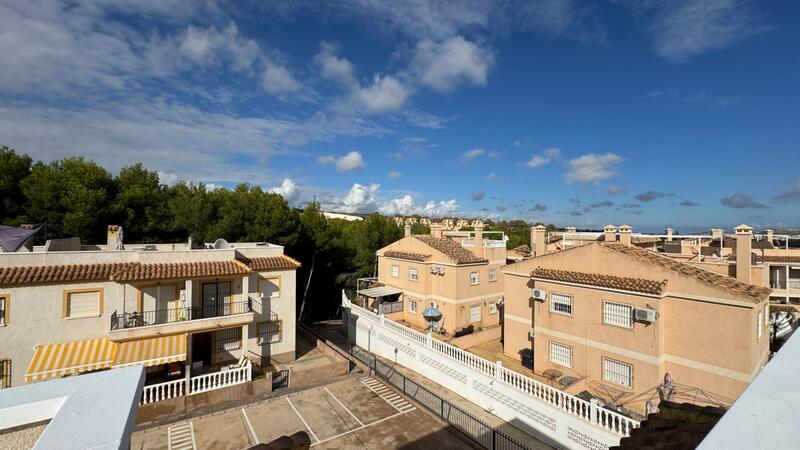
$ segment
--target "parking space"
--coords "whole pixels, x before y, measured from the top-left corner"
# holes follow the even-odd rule
[[[282,436],[304,431],[309,434],[314,448],[416,448],[459,449],[470,447],[432,416],[420,409],[378,380],[368,378],[359,380],[351,379],[295,393],[288,396],[271,399],[150,429],[140,430],[133,434],[131,448],[136,449],[244,449],[256,444],[269,442]],[[193,433],[189,439],[189,429]]]

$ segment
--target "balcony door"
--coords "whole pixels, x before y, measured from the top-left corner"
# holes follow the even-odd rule
[[[159,285],[145,287],[141,289],[141,308],[143,319],[147,324],[157,324],[177,321],[177,289],[175,285],[163,286]]]
[[[231,300],[231,281],[220,282],[204,283],[202,286],[203,297],[202,302],[203,317],[216,317],[230,314]]]

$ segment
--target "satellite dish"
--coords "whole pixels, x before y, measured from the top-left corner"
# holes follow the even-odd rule
[[[230,244],[223,238],[218,238],[214,243],[214,249],[228,249],[230,248]]]

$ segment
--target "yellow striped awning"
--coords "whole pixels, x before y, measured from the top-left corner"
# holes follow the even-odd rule
[[[165,364],[173,362],[182,361],[186,359],[186,334],[179,334],[138,340],[119,343],[115,358],[113,363],[113,367],[123,367],[137,364],[141,364],[146,367],[156,365]]]
[[[36,347],[33,358],[28,368],[25,378],[26,382],[51,378],[110,368],[114,360],[116,349],[116,345],[107,338],[96,338],[64,343],[40,345]]]

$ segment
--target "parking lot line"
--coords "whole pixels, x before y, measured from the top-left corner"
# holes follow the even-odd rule
[[[252,445],[257,445],[260,443],[244,408],[241,408],[241,413],[250,435],[252,437],[251,442]]]
[[[356,432],[377,424],[404,414],[404,412],[399,412],[389,416],[375,421],[357,428],[339,434],[334,436],[329,437],[322,441],[319,441],[311,445],[312,447],[316,445],[324,443],[343,436]]]
[[[305,420],[296,408],[291,401],[289,397],[285,397],[287,401],[298,417],[307,429],[316,442],[318,443],[320,442],[318,438]]]
[[[376,394],[399,412],[408,412],[416,409],[413,405],[400,395],[396,393],[381,382],[371,378],[362,378],[361,381],[365,386]]]
[[[333,394],[326,386],[324,389],[334,400],[352,416],[358,423],[361,427],[364,427],[364,425],[355,415],[352,411],[351,411],[335,396]]]

